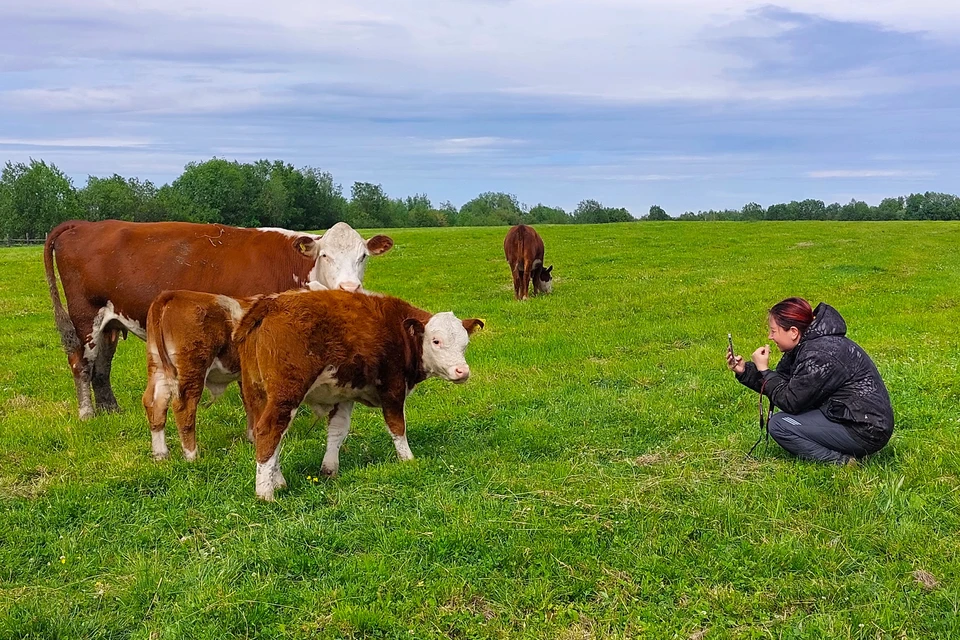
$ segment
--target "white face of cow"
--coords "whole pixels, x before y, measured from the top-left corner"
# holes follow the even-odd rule
[[[426,323],[423,338],[423,364],[428,376],[437,376],[443,379],[457,383],[465,382],[469,378],[470,369],[465,360],[465,353],[469,340],[470,333],[484,325],[481,321],[472,319],[462,321],[454,316],[453,312],[443,312],[435,315]]]
[[[361,290],[367,261],[370,256],[384,253],[392,247],[393,242],[389,237],[381,235],[375,236],[368,241],[364,241],[360,234],[346,223],[340,222],[332,227],[309,248],[310,254],[316,256],[316,262],[309,276],[310,281],[315,281],[329,289],[340,289],[351,292]]]

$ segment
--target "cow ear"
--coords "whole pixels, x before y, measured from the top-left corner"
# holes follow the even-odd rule
[[[546,270],[545,269],[546,273],[551,273],[553,268],[553,265],[550,265]]]
[[[381,235],[376,235],[368,240],[366,243],[367,248],[371,255],[379,255],[387,252],[393,247],[394,241],[389,236]]]
[[[317,244],[316,240],[309,236],[300,236],[294,242],[295,248],[302,254],[308,256],[313,256],[315,252]]]
[[[484,320],[474,318],[462,320],[462,324],[468,335],[472,335],[476,331],[485,327]]]
[[[414,338],[421,338],[425,332],[425,327],[423,323],[414,318],[406,318],[403,322],[404,331]]]

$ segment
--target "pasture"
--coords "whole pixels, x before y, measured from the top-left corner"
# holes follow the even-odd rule
[[[199,459],[185,463],[171,418],[166,432],[172,459],[154,463],[140,398],[145,384],[144,344],[132,336],[119,347],[112,378],[123,412],[78,422],[73,383],[55,330],[38,247],[0,249],[0,639],[15,638],[694,638],[943,638],[960,636],[960,373],[960,252],[960,224],[948,223],[665,223],[538,227],[556,280],[553,295],[516,303],[501,244],[507,228],[390,229],[397,246],[370,264],[365,285],[429,309],[487,321],[466,352],[473,376],[463,387],[427,380],[406,401],[410,446],[417,460],[400,464],[378,410],[358,406],[336,480],[316,479],[325,447],[325,425],[301,410],[286,438],[281,463],[290,486],[270,505],[254,499],[254,459],[236,386],[198,416]],[[849,335],[874,358],[890,390],[898,423],[891,445],[858,468],[825,467],[788,458],[774,443],[758,461],[744,456],[758,435],[756,395],[738,384],[723,364],[728,331],[745,357],[766,339],[765,309],[789,294],[831,303],[846,317]]]

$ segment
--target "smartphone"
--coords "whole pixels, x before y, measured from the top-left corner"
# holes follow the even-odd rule
[[[728,350],[731,355],[735,355],[734,347],[733,345],[732,338],[732,334],[728,332]]]

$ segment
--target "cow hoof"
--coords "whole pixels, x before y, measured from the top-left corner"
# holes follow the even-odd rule
[[[91,409],[81,409],[79,412],[79,419],[82,421],[88,421],[94,418],[94,411]]]
[[[152,456],[155,461],[161,461],[169,459],[169,450],[164,452],[153,452]]]
[[[335,477],[338,473],[338,468],[330,468],[322,466],[320,470],[320,475],[326,478],[331,478]]]
[[[257,497],[265,502],[274,502],[275,500],[273,491],[272,490],[268,492],[257,492]]]
[[[197,449],[191,450],[193,451],[188,450],[184,450],[184,457],[186,461],[191,462],[195,461],[198,452]]]
[[[278,472],[278,473],[274,475],[273,480],[275,489],[281,489],[286,487],[287,483],[285,479],[282,474]]]

